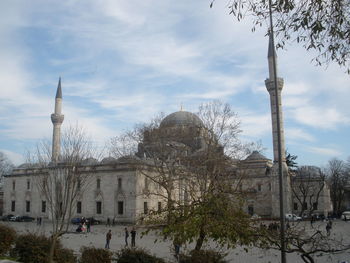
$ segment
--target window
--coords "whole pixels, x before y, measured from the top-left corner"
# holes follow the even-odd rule
[[[118,178],[118,189],[122,189],[122,179],[120,178]]]
[[[272,187],[271,183],[269,183],[269,191],[271,191]]]
[[[14,212],[15,212],[15,201],[12,201],[11,204],[11,211]]]
[[[45,213],[46,211],[46,201],[42,201],[42,205],[41,209],[42,213]]]
[[[79,178],[77,181],[77,189],[80,190],[81,188],[81,181]]]
[[[27,180],[27,190],[30,190],[30,180]]]
[[[158,202],[158,212],[161,212],[162,208],[162,203],[160,202]]]
[[[30,212],[30,201],[26,201],[26,212]]]
[[[123,215],[124,211],[124,202],[122,201],[118,201],[118,213],[119,215]]]
[[[248,214],[252,216],[254,213],[254,206],[253,205],[249,205],[248,208]]]
[[[307,210],[307,203],[305,201],[303,204],[303,210]]]
[[[96,184],[96,188],[99,189],[100,189],[101,183],[101,179],[97,179]]]
[[[83,202],[79,201],[77,203],[77,214],[81,214],[82,212],[82,203]]]
[[[145,191],[148,191],[149,189],[149,181],[147,177],[146,177],[144,182],[145,186]]]
[[[16,185],[16,183],[14,179],[12,182],[12,190],[15,191]]]
[[[262,188],[261,184],[258,184],[258,190],[259,192],[263,189]]]
[[[298,210],[298,203],[295,202],[293,206],[294,211],[295,210]]]
[[[144,202],[144,214],[148,214],[148,203],[146,202]]]
[[[319,203],[315,202],[313,204],[313,210],[317,210],[318,208],[318,204]]]
[[[101,201],[97,201],[96,204],[96,212],[97,214],[101,214],[102,212],[102,202]]]

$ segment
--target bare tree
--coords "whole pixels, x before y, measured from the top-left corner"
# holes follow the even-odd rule
[[[3,175],[9,173],[10,173],[13,168],[14,167],[12,163],[8,158],[5,153],[4,153],[0,151],[0,184],[2,181]]]
[[[192,119],[192,125],[168,125],[165,118],[163,122],[157,120],[129,134],[138,136],[126,136],[130,138],[138,138],[138,151],[136,155],[139,159],[135,160],[135,164],[143,167],[139,171],[146,179],[152,183],[153,187],[147,187],[147,194],[156,196],[166,201],[166,208],[151,211],[146,219],[150,223],[163,223],[162,234],[166,237],[170,237],[182,242],[197,240],[195,249],[199,250],[207,239],[214,238],[218,243],[234,245],[238,240],[244,242],[249,240],[250,233],[248,229],[250,222],[247,215],[242,210],[242,200],[240,194],[231,182],[237,157],[242,155],[243,144],[239,141],[239,121],[236,115],[228,105],[218,102],[213,102],[200,106],[198,117],[189,113],[182,113]],[[118,146],[118,143],[114,143],[113,147]]]
[[[31,160],[34,166],[41,167],[41,172],[35,176],[38,188],[41,194],[47,203],[48,209],[52,222],[52,226],[51,245],[49,257],[50,262],[53,262],[53,257],[55,248],[57,241],[63,234],[67,232],[70,220],[77,202],[78,197],[82,195],[91,181],[91,173],[84,172],[81,166],[83,160],[96,156],[91,142],[87,137],[83,129],[77,125],[70,127],[63,132],[61,142],[61,153],[58,164],[51,162],[51,146],[49,142],[42,141],[37,146],[35,154],[31,156]]]
[[[347,171],[346,166],[344,161],[334,158],[335,159],[331,159],[328,163],[327,170],[328,174],[327,175],[331,190],[331,197],[333,205],[333,209],[335,213],[339,216],[342,211],[342,207],[345,195],[346,188],[348,184],[350,181],[350,175]]]
[[[322,192],[325,188],[326,180],[326,176],[319,167],[311,166],[300,166],[296,171],[296,176],[292,180],[292,188],[293,196],[300,208],[299,213],[301,217],[306,212],[310,217],[314,211],[318,209],[319,201]]]
[[[327,235],[324,229],[319,228],[324,226],[323,224],[316,228],[308,228],[306,225],[296,224],[289,227],[286,232],[286,253],[297,253],[305,263],[315,263],[315,257],[322,255],[339,253],[350,249],[350,244],[346,239],[344,240],[342,236]],[[279,235],[279,231],[270,227],[268,228],[263,225],[255,229],[256,239],[255,246],[266,249],[274,249],[281,250],[281,247]]]

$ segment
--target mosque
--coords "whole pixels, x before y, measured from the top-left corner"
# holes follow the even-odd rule
[[[135,165],[135,160],[145,159],[149,158],[149,153],[159,150],[158,145],[159,140],[168,148],[179,144],[188,155],[200,154],[207,146],[207,132],[201,119],[195,114],[185,111],[179,111],[170,114],[163,119],[157,129],[151,132],[146,131],[135,155],[118,158],[108,157],[101,161],[91,158],[83,160],[77,169],[82,173],[92,174],[92,180],[87,189],[78,196],[72,217],[92,217],[103,220],[108,218],[113,219],[117,222],[134,223],[149,213],[150,209],[159,210],[166,205],[166,200],[160,195],[150,195],[149,193],[160,187],[155,184],[150,183],[142,167]],[[245,195],[244,209],[251,215],[256,214],[262,217],[271,218],[279,218],[279,207],[278,161],[279,157],[277,145],[278,136],[281,141],[282,165],[284,184],[285,213],[299,213],[302,206],[298,202],[300,193],[292,190],[293,185],[301,181],[293,178],[286,165],[281,93],[284,83],[282,78],[277,78],[278,94],[280,105],[279,113],[275,109],[275,80],[272,57],[276,54],[270,39],[268,52],[269,78],[264,81],[270,96],[272,127],[273,149],[274,156],[272,160],[257,152],[253,152],[245,160],[237,161],[232,165],[232,173],[241,175],[238,183],[232,176],[232,184],[237,183],[240,189]],[[37,188],[35,181],[35,176],[49,171],[33,166],[23,164],[18,167],[10,174],[4,177],[4,214],[27,215],[34,217],[50,218],[48,203]],[[53,125],[52,152],[52,162],[57,164],[60,154],[60,148],[61,126],[64,120],[62,113],[62,94],[61,81],[59,81],[55,101],[55,110],[51,117]],[[332,210],[329,194],[329,189],[326,182],[317,200],[313,200],[313,213],[326,214]],[[179,129],[188,135],[181,138],[174,135]],[[185,200],[188,193],[179,190],[176,194]],[[280,133],[277,132],[277,118],[281,119]],[[217,152],[224,151],[218,147]]]

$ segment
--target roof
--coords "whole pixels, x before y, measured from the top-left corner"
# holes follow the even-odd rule
[[[62,99],[62,95],[61,84],[61,78],[60,76],[59,81],[56,94],[56,98],[58,98]]]
[[[257,151],[253,151],[245,160],[268,160],[268,158],[267,158],[263,155]]]
[[[191,125],[198,126],[204,126],[204,125],[201,119],[195,114],[190,112],[184,111],[178,111],[169,115],[163,119],[160,125],[160,127],[169,127],[185,125],[187,126]]]

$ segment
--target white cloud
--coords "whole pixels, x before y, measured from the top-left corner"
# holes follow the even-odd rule
[[[316,140],[315,139],[314,136],[310,134],[304,130],[300,128],[285,128],[285,134],[287,139],[288,137],[288,140],[300,140],[312,142]]]
[[[259,139],[263,136],[270,133],[271,135],[271,119],[270,114],[261,114],[259,115],[254,112],[247,112],[243,114],[240,114],[242,121],[241,127],[243,132],[241,133],[245,136],[247,136]]]
[[[4,149],[0,149],[0,151],[4,153],[12,163],[16,166],[21,164],[25,161],[23,156],[22,155],[15,152]]]
[[[338,156],[342,154],[342,152],[335,148],[323,147],[306,147],[306,150],[309,152],[317,154],[331,156],[331,157]]]
[[[305,125],[319,128],[328,129],[334,130],[338,128],[337,126],[342,125],[349,125],[350,119],[344,115],[335,108],[318,107],[308,106],[303,107],[299,107],[295,109],[292,113],[294,118],[299,122],[305,124]]]

